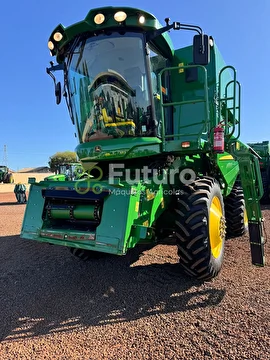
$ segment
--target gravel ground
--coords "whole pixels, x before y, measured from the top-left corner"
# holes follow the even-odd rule
[[[265,360],[270,359],[270,331],[269,327],[270,313],[270,265],[263,268],[257,268],[251,265],[248,240],[247,236],[227,241],[224,266],[218,278],[203,284],[190,279],[179,271],[175,246],[163,245],[144,251],[138,260],[134,261],[134,256],[118,257],[109,256],[99,260],[83,263],[72,257],[67,249],[60,247],[23,240],[19,236],[25,205],[14,204],[14,194],[0,193],[0,360],[21,359],[62,359],[77,359],[82,360],[113,359],[155,360],[170,359],[228,359]],[[262,210],[266,221],[266,232],[270,235],[270,208]],[[266,255],[269,264],[270,252],[270,239],[266,246]]]

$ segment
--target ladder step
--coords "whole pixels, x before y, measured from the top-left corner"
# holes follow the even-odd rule
[[[264,266],[265,264],[264,245],[264,241],[262,241],[262,239],[261,226],[257,223],[249,223],[250,244],[252,263],[253,265],[260,266]]]

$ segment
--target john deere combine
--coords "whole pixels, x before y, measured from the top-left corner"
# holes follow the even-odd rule
[[[181,266],[191,275],[200,279],[211,279],[218,274],[222,266],[226,236],[240,236],[249,228],[252,264],[264,266],[264,256],[262,228],[262,216],[259,203],[263,190],[258,159],[240,139],[240,87],[234,68],[225,64],[212,37],[205,35],[199,26],[174,22],[167,18],[163,27],[153,15],[143,10],[125,7],[105,7],[91,10],[83,21],[67,27],[58,24],[49,39],[48,46],[52,56],[56,56],[57,65],[51,63],[47,71],[54,81],[56,102],[60,103],[63,94],[79,139],[76,152],[84,168],[88,170],[89,178],[78,181],[44,181],[32,184],[21,232],[22,238],[46,242],[69,247],[74,255],[84,258],[90,257],[98,252],[122,255],[139,243],[158,242],[170,235],[175,237]],[[193,45],[175,50],[167,33],[172,30],[194,32]],[[64,72],[63,88],[52,73],[58,70]]]

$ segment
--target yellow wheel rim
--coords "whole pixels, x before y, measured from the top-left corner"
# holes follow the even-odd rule
[[[244,212],[244,226],[247,230],[248,226],[248,220],[247,211],[245,207]]]
[[[215,258],[219,257],[222,251],[223,242],[225,237],[225,220],[223,214],[222,207],[220,199],[219,199],[216,195],[211,202],[209,218],[209,229],[210,245],[212,254]]]

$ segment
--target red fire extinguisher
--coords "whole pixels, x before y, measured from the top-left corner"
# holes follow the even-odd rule
[[[213,149],[215,153],[223,153],[224,151],[224,128],[220,125],[222,124],[218,124],[214,129]]]

